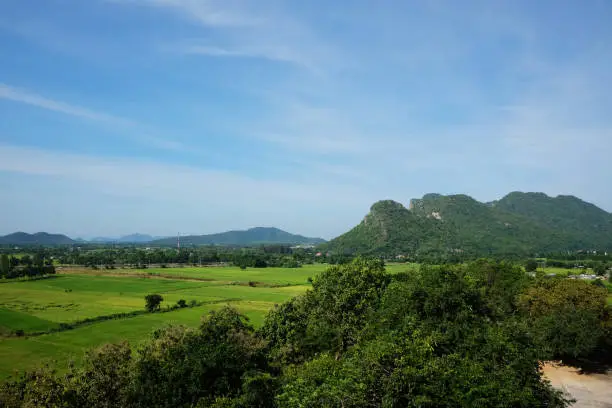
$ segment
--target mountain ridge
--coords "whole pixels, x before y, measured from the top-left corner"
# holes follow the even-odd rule
[[[200,235],[188,235],[180,237],[181,245],[228,245],[245,246],[259,244],[319,244],[326,241],[320,238],[307,237],[300,235],[292,234],[274,227],[255,227],[245,230],[233,230],[219,233]],[[149,244],[166,246],[168,245],[177,245],[177,237],[172,237],[153,241]]]
[[[0,245],[67,245],[74,244],[76,241],[63,234],[55,234],[44,232],[39,232],[32,234],[19,231],[4,236],[0,236]]]
[[[430,193],[419,199],[410,199],[408,209],[400,203],[390,200],[385,200],[374,203],[360,224],[347,232],[331,240],[324,248],[341,252],[356,252],[368,254],[396,254],[424,252],[465,252],[478,255],[507,254],[522,254],[584,249],[612,249],[612,215],[592,204],[573,196],[562,195],[550,197],[543,193],[512,192],[500,199],[489,203],[480,202],[465,194],[445,195]]]
[[[245,246],[259,244],[310,244],[314,245],[324,243],[324,239],[308,237],[287,232],[274,227],[256,227],[245,230],[235,230],[212,234],[180,236],[181,245],[220,245]],[[72,239],[65,235],[42,232],[31,234],[23,232],[17,232],[0,237],[0,245],[63,245],[97,243],[149,244],[160,246],[176,246],[178,237],[155,237],[145,234],[132,234],[116,238],[98,237],[90,240]]]

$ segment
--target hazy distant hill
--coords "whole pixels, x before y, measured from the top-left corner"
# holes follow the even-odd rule
[[[153,236],[146,234],[135,233],[116,238],[118,237],[96,237],[89,240],[89,242],[96,243],[146,243],[150,242],[154,240],[165,238],[166,237]]]
[[[200,235],[180,236],[181,245],[232,245],[245,246],[265,243],[270,244],[318,244],[326,241],[319,238],[311,238],[292,234],[273,227],[258,227],[245,230],[231,231],[220,233],[205,235]],[[152,241],[151,245],[176,245],[177,241],[177,237],[172,237]]]
[[[0,237],[0,245],[67,245],[75,243],[75,241],[68,237],[62,234],[51,234],[44,232],[39,232],[34,234],[30,234],[22,232],[17,232]]]
[[[395,201],[382,201],[375,203],[361,223],[346,233],[332,240],[326,245],[327,249],[350,252],[392,254],[410,254],[429,251],[482,254],[509,254],[586,249],[612,250],[612,215],[593,205],[569,196],[549,197],[542,193],[512,193],[494,203],[481,203],[466,195],[451,195],[427,194],[423,198],[410,200],[410,210]]]

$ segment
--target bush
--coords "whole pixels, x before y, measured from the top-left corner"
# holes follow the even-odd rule
[[[177,301],[177,305],[179,308],[183,308],[187,307],[187,304],[185,300],[183,299],[181,299]]]

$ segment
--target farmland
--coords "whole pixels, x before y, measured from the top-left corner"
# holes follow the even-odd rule
[[[25,336],[0,338],[0,379],[9,376],[16,370],[31,368],[46,362],[56,361],[59,369],[65,368],[70,361],[78,363],[85,350],[101,344],[126,340],[135,345],[150,334],[154,329],[169,324],[198,325],[201,316],[214,309],[230,304],[247,315],[256,326],[261,324],[267,311],[277,304],[309,289],[308,277],[314,277],[328,266],[318,264],[295,268],[269,268],[205,267],[165,268],[141,270],[132,269],[94,270],[84,268],[60,270],[58,275],[47,279],[18,281],[0,283],[0,335],[22,330]],[[98,317],[144,310],[144,295],[157,292],[163,296],[162,313],[145,313],[80,325],[70,330],[57,331],[61,325]],[[197,302],[198,306],[163,312],[180,299]],[[416,267],[412,265],[390,265],[387,269],[392,273]],[[31,334],[50,331],[50,333],[35,335]]]

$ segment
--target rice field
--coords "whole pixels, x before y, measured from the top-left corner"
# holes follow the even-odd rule
[[[328,265],[306,265],[301,268],[250,268],[243,270],[236,267],[192,267],[178,268],[93,270],[84,268],[59,270],[58,275],[47,279],[27,281],[0,281],[0,380],[18,371],[38,366],[47,362],[53,362],[60,368],[66,368],[70,360],[78,363],[87,349],[109,342],[129,341],[133,345],[147,338],[153,330],[168,324],[180,324],[197,327],[202,315],[228,304],[233,306],[249,317],[255,326],[261,325],[266,314],[272,307],[306,291],[310,286],[308,279],[323,271]],[[68,330],[39,335],[34,334],[58,329],[61,324],[69,324],[85,319],[144,310],[144,296],[155,292],[163,296],[162,311],[182,299],[189,303],[193,301],[201,305],[162,313],[145,314],[95,322]],[[392,264],[386,268],[392,273],[415,269],[416,265]],[[23,331],[23,337],[7,336],[17,331]]]

